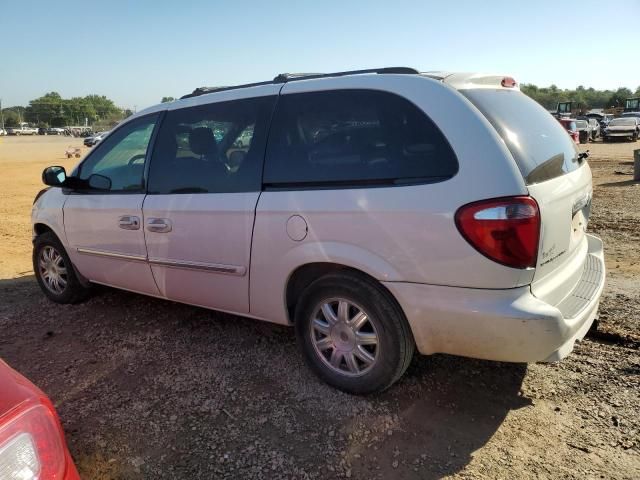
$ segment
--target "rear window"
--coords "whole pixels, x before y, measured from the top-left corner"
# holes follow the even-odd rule
[[[529,97],[516,90],[472,89],[474,90],[460,90],[484,115],[498,132],[513,156],[526,183],[531,184],[542,182],[560,176],[577,169],[580,165],[577,150],[573,141],[561,124],[540,105]]]
[[[587,128],[587,122],[583,120],[579,120],[575,122],[578,128]]]
[[[334,90],[284,95],[280,97],[271,129],[264,172],[264,184],[277,188],[316,187],[322,188],[339,187],[347,188],[371,185],[400,185],[441,181],[455,175],[458,169],[457,158],[444,136],[424,112],[404,98],[387,92],[367,90]]]

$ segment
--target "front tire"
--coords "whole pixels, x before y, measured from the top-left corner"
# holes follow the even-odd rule
[[[37,281],[44,294],[51,300],[57,303],[66,304],[79,302],[86,298],[89,292],[89,288],[82,285],[79,280],[72,264],[63,246],[53,232],[45,232],[37,237],[34,243],[33,256],[33,267]]]
[[[307,365],[325,382],[345,392],[353,394],[365,394],[383,391],[399,379],[410,364],[415,348],[413,337],[403,312],[389,293],[378,283],[363,276],[353,274],[335,273],[322,277],[310,285],[303,293],[296,307],[295,318],[296,336]]]

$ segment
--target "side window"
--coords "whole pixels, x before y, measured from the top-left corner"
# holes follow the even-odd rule
[[[108,178],[111,182],[111,191],[142,191],[144,187],[143,177],[146,154],[150,139],[159,115],[154,114],[131,121],[110,134],[96,147],[96,151],[81,165],[78,174],[81,179],[86,180],[92,175],[97,174]]]
[[[309,184],[345,186],[400,184],[430,182],[451,177],[458,171],[457,158],[442,133],[424,113],[405,98],[386,92],[367,90],[338,90],[284,95],[280,98],[271,130],[265,167],[264,182],[271,186],[292,186]]]
[[[150,167],[148,189],[149,194],[221,193],[255,191],[260,190],[267,127],[276,97],[262,97],[215,103],[169,111],[166,116],[159,132]]]

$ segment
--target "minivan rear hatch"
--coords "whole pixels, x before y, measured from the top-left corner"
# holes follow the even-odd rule
[[[519,168],[530,195],[536,200],[540,208],[541,222],[540,242],[536,267],[531,288],[534,295],[554,305],[566,297],[580,280],[588,249],[585,233],[591,207],[592,189],[592,179],[589,167],[562,125],[539,104],[518,90],[479,88],[459,91],[475,105],[494,127],[510,151]]]

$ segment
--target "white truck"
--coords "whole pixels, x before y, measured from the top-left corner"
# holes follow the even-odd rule
[[[38,129],[29,126],[27,122],[22,122],[19,127],[7,128],[7,135],[15,135],[17,136],[22,135],[35,135],[38,133]]]

